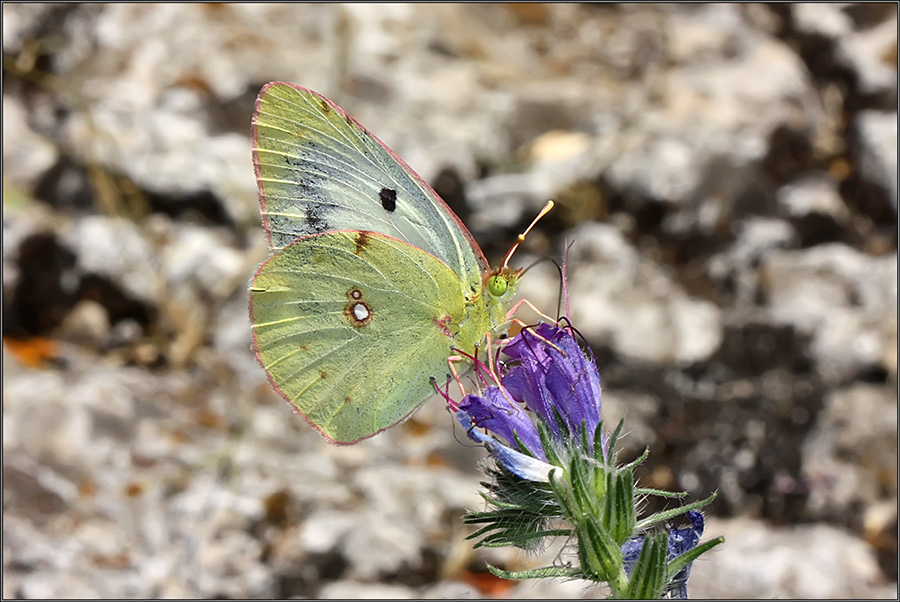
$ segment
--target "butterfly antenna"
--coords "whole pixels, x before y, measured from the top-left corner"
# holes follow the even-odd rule
[[[517,236],[517,240],[506,255],[502,264],[503,269],[507,267],[509,261],[516,250],[524,241],[527,235],[540,219],[550,211],[554,206],[554,201],[549,200],[540,212],[524,232]]]

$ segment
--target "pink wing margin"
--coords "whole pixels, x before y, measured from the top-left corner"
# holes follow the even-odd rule
[[[255,174],[258,186],[258,198],[261,210],[261,220],[271,248],[272,243],[270,230],[266,218],[266,202],[263,187],[260,178],[260,168],[257,147],[258,136],[257,125],[257,118],[262,100],[270,87],[283,85],[290,87],[298,91],[311,94],[325,102],[347,120],[355,125],[379,145],[417,181],[427,193],[431,195],[438,206],[449,214],[464,236],[483,271],[490,271],[490,266],[482,251],[468,229],[441,197],[413,170],[392,150],[345,111],[328,98],[314,91],[289,82],[273,81],[263,86],[256,100],[251,128],[252,153]]]

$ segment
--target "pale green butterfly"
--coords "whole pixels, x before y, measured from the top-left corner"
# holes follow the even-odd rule
[[[258,269],[249,289],[254,351],[276,390],[315,428],[335,443],[352,443],[371,436],[405,419],[435,391],[431,379],[446,379],[451,370],[447,358],[463,359],[505,331],[509,303],[516,291],[521,271],[505,266],[492,270],[470,233],[437,194],[394,153],[335,104],[319,94],[290,83],[272,82],[263,87],[257,99],[253,122],[253,159],[257,178],[262,219],[273,254]]]

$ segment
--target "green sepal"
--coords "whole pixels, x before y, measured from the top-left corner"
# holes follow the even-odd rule
[[[502,464],[495,468],[488,468],[487,473],[494,481],[481,483],[487,491],[480,494],[493,509],[480,512],[470,512],[463,517],[463,523],[469,525],[482,525],[474,532],[466,539],[484,538],[473,547],[495,547],[511,545],[527,550],[537,549],[544,537],[571,533],[567,531],[560,533],[555,529],[547,529],[550,522],[563,517],[563,511],[557,502],[553,492],[547,484],[526,481],[511,473]]]
[[[521,452],[533,458],[537,457],[535,453],[527,447],[520,437],[518,433],[514,431],[513,436],[516,444]]]
[[[620,570],[622,565],[622,555],[620,547],[594,517],[584,516],[576,526],[576,533],[578,537],[578,552],[582,570],[589,574],[591,580],[611,582]]]
[[[543,448],[547,463],[556,466],[563,466],[563,465],[552,440],[552,435],[542,421],[537,422],[537,428],[540,441]]]
[[[635,488],[635,494],[643,496],[645,495],[649,496],[649,495],[673,499],[680,499],[689,495],[688,492],[670,492],[653,488]]]
[[[633,468],[638,466],[644,462],[649,456],[650,450],[649,446],[647,446],[642,454],[637,458],[624,466],[624,468]]]
[[[555,577],[570,578],[579,578],[583,577],[583,572],[579,569],[574,568],[548,567],[519,571],[505,571],[488,564],[487,566],[490,572],[499,577],[512,580],[521,580],[531,578]]]
[[[492,547],[499,545],[512,545],[525,549],[532,549],[538,545],[536,539],[540,539],[543,535],[533,536],[534,533],[542,533],[548,530],[544,527],[549,518],[534,513],[511,509],[499,511],[468,514],[463,519],[464,524],[485,524],[465,539],[475,539],[483,537],[474,547],[485,545]]]
[[[624,597],[628,599],[657,599],[661,597],[666,581],[667,570],[666,565],[666,557],[668,542],[668,533],[660,533],[645,539],[638,559],[632,571]]]
[[[582,420],[579,431],[579,435],[581,442],[581,448],[584,453],[588,453],[591,448],[590,446],[590,442],[593,437],[589,437],[586,426],[586,421]]]
[[[594,454],[597,461],[608,465],[604,456],[603,437],[603,422],[601,419],[598,423],[593,436],[594,440]]]
[[[610,532],[615,541],[620,544],[624,544],[633,533],[636,520],[635,513],[634,485],[633,474],[629,468],[616,473],[614,480],[615,486],[612,493],[609,497],[613,499],[615,504],[613,508],[610,523]]]
[[[724,542],[724,537],[721,536],[703,543],[681,554],[673,559],[668,565],[666,572],[666,582],[670,581],[681,570],[688,564],[696,559],[707,551]]]
[[[624,416],[619,422],[615,430],[611,436],[607,450],[607,463],[609,466],[613,466],[615,462],[615,451],[618,439],[624,427]]]
[[[684,514],[691,510],[699,508],[709,504],[715,499],[717,493],[713,493],[708,497],[703,500],[672,509],[656,513],[640,521],[636,525],[636,529],[642,531],[656,524],[667,521]]]
[[[527,550],[535,549],[540,543],[538,540],[548,537],[561,536],[568,536],[572,534],[572,529],[550,529],[546,530],[533,532],[527,532],[514,536],[506,536],[500,533],[489,535],[473,545],[473,548],[485,547],[489,548],[494,547],[502,547],[510,545]],[[471,539],[471,536],[465,539]]]
[[[577,508],[579,514],[586,514],[595,515],[600,508],[600,501],[605,497],[602,492],[598,492],[595,487],[591,487],[591,481],[589,473],[590,469],[579,456],[573,456],[570,462],[570,472],[571,486],[574,498],[574,502]]]
[[[566,520],[573,524],[576,524],[576,516],[571,497],[568,493],[572,490],[565,481],[554,472],[550,474],[549,484],[558,502]]]

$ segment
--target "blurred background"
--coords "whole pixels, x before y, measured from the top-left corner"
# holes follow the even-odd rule
[[[652,450],[639,475],[645,486],[689,491],[692,502],[718,490],[705,533],[727,541],[695,565],[689,590],[696,597],[897,597],[897,5],[471,5],[3,4],[3,596],[8,597],[603,597],[605,591],[578,581],[504,582],[485,573],[485,562],[513,570],[566,561],[558,546],[531,557],[508,550],[471,550],[460,516],[481,507],[478,466],[485,452],[468,444],[439,399],[428,402],[406,423],[349,448],[329,445],[275,394],[250,351],[247,282],[265,255],[248,136],[255,95],[270,80],[292,81],[327,95],[393,148],[447,200],[495,263],[549,197],[559,204],[529,238],[515,265],[560,258],[568,242],[572,318],[599,358],[605,420],[627,419],[622,458]],[[555,316],[560,282],[554,264],[544,261],[525,274],[522,294]]]

